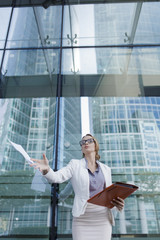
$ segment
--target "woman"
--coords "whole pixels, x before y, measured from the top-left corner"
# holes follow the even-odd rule
[[[45,155],[43,155],[43,160],[32,159],[35,163],[30,165],[41,171],[46,179],[51,183],[61,183],[70,179],[72,184],[75,195],[72,212],[73,216],[72,228],[72,232],[73,240],[98,240],[96,239],[105,240],[111,240],[112,225],[114,225],[114,220],[113,216],[112,211],[106,207],[95,205],[87,202],[88,199],[105,188],[112,184],[111,175],[111,171],[109,167],[99,162],[100,157],[98,154],[99,149],[99,145],[97,141],[91,134],[86,134],[80,142],[81,149],[84,157],[80,160],[72,159],[67,166],[55,172],[49,167],[48,161]],[[112,204],[120,211],[123,209],[124,205],[123,199],[119,198],[113,200]]]

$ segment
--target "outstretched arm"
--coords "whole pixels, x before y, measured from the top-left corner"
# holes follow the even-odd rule
[[[41,172],[42,172],[43,175],[47,174],[49,171],[50,170],[49,163],[48,159],[47,159],[45,154],[43,154],[43,158],[42,160],[34,159],[30,159],[35,163],[29,165],[32,166],[36,169],[37,169]]]
[[[59,170],[55,172],[49,167],[49,162],[44,153],[43,155],[43,159],[41,160],[33,159],[31,160],[35,163],[29,165],[35,168],[35,169],[39,169],[47,180],[51,183],[60,183],[64,182],[68,180],[73,176],[74,168],[74,160],[71,160],[66,166]]]

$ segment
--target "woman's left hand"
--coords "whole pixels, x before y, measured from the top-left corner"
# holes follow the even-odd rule
[[[124,207],[124,200],[122,198],[118,197],[115,199],[113,199],[111,203],[115,206],[116,206],[119,211],[122,211]]]

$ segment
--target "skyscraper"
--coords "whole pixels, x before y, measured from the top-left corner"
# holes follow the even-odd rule
[[[129,233],[159,233],[159,227],[157,215],[159,211],[157,207],[157,202],[159,198],[157,194],[159,190],[159,186],[158,182],[160,169],[160,123],[159,119],[160,111],[160,99],[155,97],[131,98],[119,98],[111,97],[109,98],[90,98],[90,104],[93,114],[92,118],[93,132],[99,140],[100,144],[100,149],[101,161],[110,166],[112,170],[113,182],[118,181],[130,182],[138,185],[139,189],[135,194],[126,200],[126,206],[123,214],[119,214],[117,221],[119,221],[118,228],[115,232],[117,233],[117,231],[122,234]],[[157,178],[156,185],[152,187],[153,179]],[[154,225],[150,223],[154,221]]]
[[[91,132],[99,139],[101,160],[112,168],[113,181],[121,181],[133,183],[139,185],[139,190],[125,201],[125,210],[116,217],[116,225],[113,229],[113,238],[129,240],[131,238],[155,240],[159,238],[160,229],[159,168],[159,98],[143,98],[143,96],[159,96],[160,56],[159,28],[160,16],[159,12],[160,6],[159,1],[133,1],[111,1],[102,4],[98,1],[79,1],[78,3],[45,1],[45,3],[54,4],[46,9],[42,7],[33,7],[33,3],[42,1],[13,1],[9,1],[1,0],[0,7],[9,4],[11,8],[1,8],[0,37],[0,57],[1,63],[0,86],[0,95],[11,99],[0,100],[0,207],[0,236],[4,238],[35,239],[71,239],[71,226],[72,216],[71,212],[73,196],[70,184],[65,183],[60,185],[55,197],[55,192],[47,186],[44,192],[42,177],[35,177],[34,170],[26,164],[25,159],[9,144],[8,139],[21,144],[31,157],[42,158],[42,153],[46,153],[51,167],[59,169],[67,164],[71,158],[81,158],[81,149],[78,143],[81,137],[81,113],[80,96],[93,96],[90,100],[90,114]],[[66,199],[63,190],[67,184],[67,194],[71,196]]]
[[[25,159],[9,144],[8,139],[22,146],[32,158],[41,158],[44,152],[47,156],[51,167],[55,168],[55,144],[57,116],[57,100],[54,96],[50,98],[23,98],[6,100],[7,104],[3,118],[3,125],[0,129],[1,139],[3,143],[1,147],[1,170],[4,177],[8,175],[10,180],[14,175],[15,181],[12,180],[14,186],[21,183],[21,187],[19,189],[19,193],[24,201],[20,201],[15,194],[15,188],[10,189],[7,201],[12,203],[10,207],[3,205],[7,210],[3,217],[7,222],[7,226],[2,229],[3,234],[13,234],[19,231],[23,236],[26,228],[30,228],[30,235],[34,234],[33,229],[43,230],[43,233],[39,233],[42,237],[49,234],[50,221],[49,217],[51,213],[50,204],[50,191],[48,188],[44,193],[40,187],[32,189],[31,185],[34,178],[34,170],[26,164]],[[60,16],[60,6],[45,11],[41,8],[31,9],[33,8],[18,9],[13,22],[12,39],[10,43],[13,46],[23,46],[27,38],[31,40],[26,42],[26,47],[33,47],[40,44],[59,45],[59,32],[56,21]],[[60,104],[59,133],[58,168],[66,165],[71,158],[75,158],[80,153],[77,150],[77,145],[81,135],[80,108],[80,98],[62,98]],[[29,76],[32,80],[34,75],[42,76],[40,74],[49,75],[52,80],[52,74],[57,73],[59,60],[56,54],[52,51],[45,51],[37,50],[28,52],[23,49],[8,54],[6,63],[3,65],[7,67],[7,76]],[[2,108],[6,101],[1,100]],[[21,42],[16,41],[17,37],[21,38]],[[38,22],[36,25],[35,21],[35,17]],[[16,199],[19,204],[15,203]],[[37,84],[41,84],[40,80]],[[38,17],[41,13],[41,18]]]

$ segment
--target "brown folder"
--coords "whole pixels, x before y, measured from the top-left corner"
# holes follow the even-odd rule
[[[120,182],[117,182],[113,184],[106,188],[102,191],[95,195],[89,199],[88,198],[88,202],[94,204],[102,206],[105,206],[109,208],[113,208],[114,206],[111,202],[112,200],[117,198],[118,197],[124,199],[131,195],[132,193],[138,189],[138,187],[134,185],[129,184]]]

